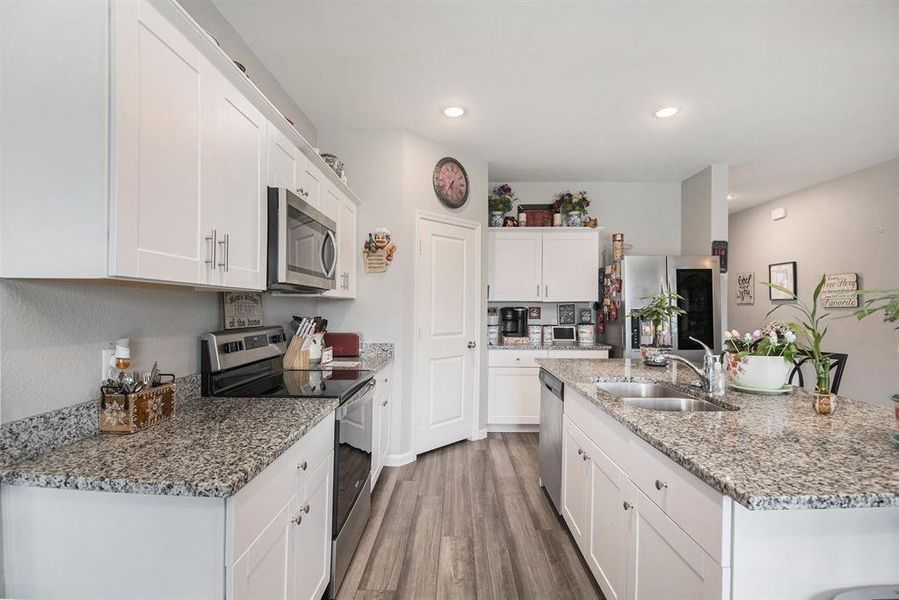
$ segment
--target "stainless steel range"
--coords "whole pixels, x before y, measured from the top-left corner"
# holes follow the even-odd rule
[[[282,327],[261,327],[213,332],[201,336],[202,396],[257,398],[336,398],[340,401],[336,413],[334,461],[334,495],[332,540],[332,574],[329,594],[334,599],[370,516],[370,494],[372,439],[372,403],[375,381],[370,371],[351,369],[316,370],[306,372],[284,371],[280,365],[288,343]]]

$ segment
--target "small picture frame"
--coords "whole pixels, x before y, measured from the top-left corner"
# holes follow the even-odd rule
[[[788,262],[769,264],[769,282],[786,289],[793,294],[791,295],[772,287],[769,288],[769,299],[773,301],[786,301],[793,300],[797,292],[797,263],[793,261]]]
[[[572,303],[566,303],[564,304],[557,304],[557,309],[558,325],[576,325],[576,306]]]
[[[752,272],[743,272],[737,273],[736,284],[736,305],[754,305],[755,274]]]
[[[579,324],[593,324],[593,314],[591,308],[580,308],[579,311]]]
[[[532,320],[541,320],[541,306],[528,306],[528,317],[529,321]]]

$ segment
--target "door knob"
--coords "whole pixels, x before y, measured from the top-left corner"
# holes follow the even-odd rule
[[[466,344],[469,349],[477,347],[476,346],[476,342],[474,341],[470,341]]]

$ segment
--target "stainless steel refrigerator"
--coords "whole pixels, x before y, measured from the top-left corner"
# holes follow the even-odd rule
[[[610,357],[640,357],[641,337],[644,344],[651,343],[652,325],[626,316],[630,311],[648,304],[647,298],[658,294],[661,288],[684,297],[678,303],[687,313],[663,325],[665,341],[669,342],[673,352],[691,360],[702,360],[703,347],[689,339],[691,336],[703,341],[716,352],[720,352],[722,341],[720,301],[720,281],[719,258],[715,256],[626,256],[620,260],[604,266],[600,294],[602,298],[603,340],[612,347]]]

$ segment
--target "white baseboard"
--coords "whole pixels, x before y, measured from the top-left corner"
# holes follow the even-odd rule
[[[383,463],[384,466],[393,467],[401,466],[412,462],[416,460],[416,453],[411,452],[400,454],[389,454],[384,456]]]
[[[473,441],[483,439],[487,437],[488,432],[487,428],[483,428],[478,430],[471,436],[468,439]]]
[[[508,432],[512,433],[517,432],[539,432],[539,424],[488,424],[486,431],[491,432]]]

